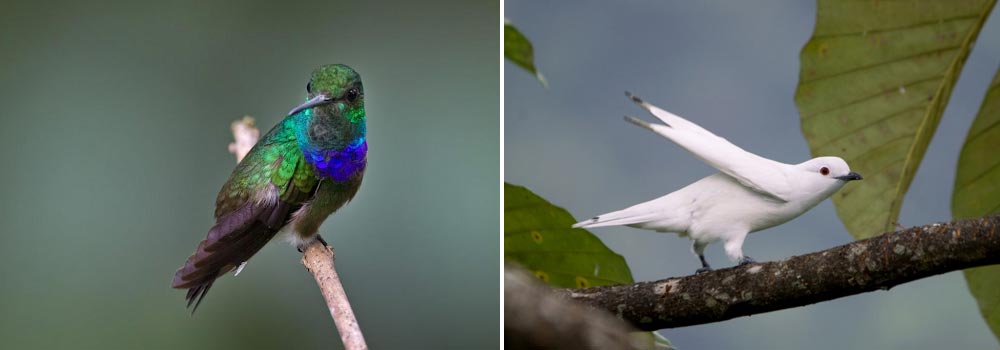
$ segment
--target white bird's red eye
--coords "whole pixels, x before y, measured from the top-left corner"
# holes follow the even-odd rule
[[[823,167],[820,169],[820,173],[825,176],[828,175],[829,175],[830,171],[829,168],[825,167]]]

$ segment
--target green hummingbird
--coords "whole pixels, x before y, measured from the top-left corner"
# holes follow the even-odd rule
[[[292,109],[285,118],[261,138],[237,166],[217,196],[215,215],[216,222],[183,266],[175,273],[172,288],[187,289],[187,306],[196,309],[216,279],[246,262],[280,231],[285,230],[300,251],[316,239],[323,240],[316,232],[323,221],[355,196],[361,183],[366,165],[366,117],[364,109],[364,92],[359,74],[346,65],[334,64],[320,67],[313,71],[307,87],[307,101]]]

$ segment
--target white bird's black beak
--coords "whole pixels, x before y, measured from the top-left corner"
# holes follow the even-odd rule
[[[855,172],[851,172],[846,175],[835,177],[836,179],[844,181],[862,180],[863,178],[861,175]]]
[[[308,100],[302,104],[292,109],[288,114],[288,116],[293,115],[303,110],[317,106],[329,103],[333,101],[333,99],[326,95],[321,93],[312,98]]]

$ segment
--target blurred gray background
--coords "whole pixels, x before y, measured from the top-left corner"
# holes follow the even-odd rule
[[[525,186],[583,219],[667,194],[715,171],[666,139],[622,121],[624,113],[652,120],[645,111],[623,97],[626,89],[648,101],[694,121],[750,151],[775,160],[794,163],[810,158],[793,99],[799,72],[798,53],[813,32],[815,1],[543,1],[507,0],[504,15],[534,43],[536,64],[551,84],[546,90],[529,73],[505,62],[505,181]],[[983,321],[959,271],[877,292],[848,297],[805,307],[661,332],[681,349],[860,349],[864,348],[967,349],[996,348],[997,342]],[[950,202],[957,156],[989,82],[1000,63],[1000,10],[994,10],[971,54],[946,111],[903,205],[900,223],[909,226],[950,220]],[[691,274],[699,266],[688,241],[672,235],[619,227],[592,229],[611,249],[624,255],[636,280],[646,281]],[[787,224],[751,235],[743,251],[762,262],[825,249],[852,241],[837,217],[830,200]],[[731,266],[718,243],[707,248],[707,259],[717,267]]]
[[[146,2],[4,1],[0,8],[0,193],[0,349],[94,348],[153,349],[330,349],[342,346],[315,282],[299,263],[300,254],[283,242],[273,242],[252,259],[240,276],[220,278],[193,318],[184,307],[184,291],[170,289],[171,278],[212,225],[215,196],[236,163],[225,147],[231,142],[230,121],[250,113],[265,132],[302,100],[311,70],[324,63],[347,63],[361,73],[366,90],[370,152],[366,179],[354,201],[327,220],[320,233],[336,248],[337,266],[369,344],[374,349],[457,349],[496,348],[499,341],[499,179],[499,1],[216,1]]]

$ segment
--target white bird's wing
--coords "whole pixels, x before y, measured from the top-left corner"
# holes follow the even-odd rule
[[[768,195],[782,201],[789,201],[793,192],[785,171],[789,166],[746,151],[741,148],[701,127],[696,124],[648,103],[626,92],[627,96],[665,124],[653,124],[628,116],[624,117],[627,121],[652,131],[671,140],[709,165],[734,178],[741,184],[759,193]]]

